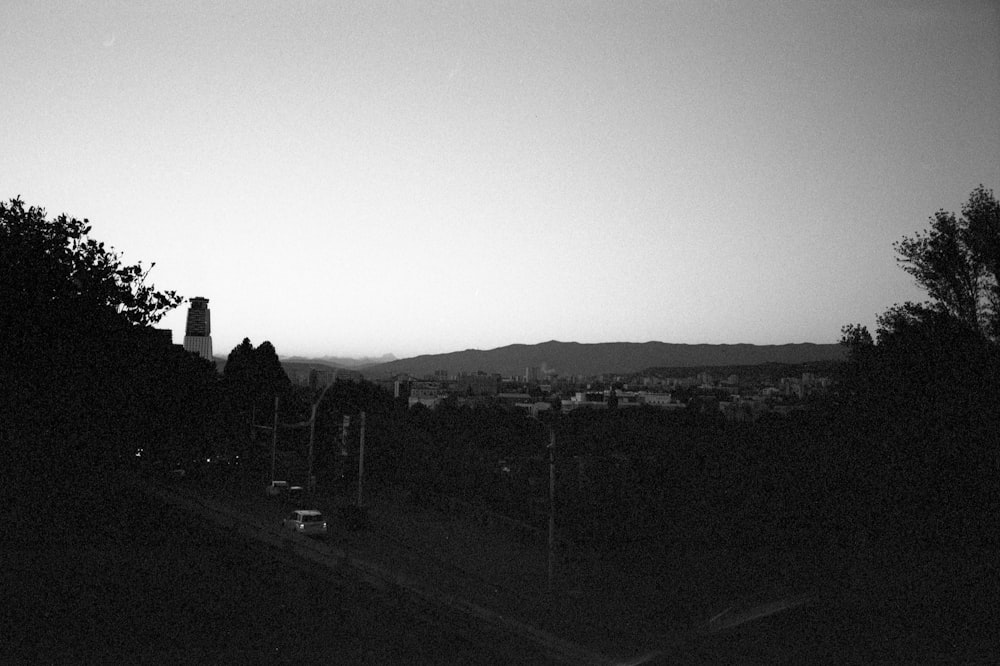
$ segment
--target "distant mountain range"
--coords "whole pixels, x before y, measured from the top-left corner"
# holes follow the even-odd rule
[[[397,360],[395,356],[391,354],[386,354],[379,357],[369,357],[355,358],[328,356],[317,358],[289,357],[280,359],[283,363],[318,364],[348,369],[356,369],[391,362]]]
[[[845,351],[841,345],[804,343],[777,345],[732,344],[678,344],[658,342],[634,343],[623,342],[587,344],[553,341],[533,345],[516,344],[489,350],[469,350],[365,364],[360,361],[351,366],[343,364],[337,366],[361,371],[365,377],[374,379],[403,374],[420,377],[442,370],[449,374],[482,372],[506,376],[523,376],[528,367],[540,367],[540,373],[556,373],[563,376],[637,373],[652,368],[686,368],[728,366],[748,366],[769,363],[794,364],[843,360]],[[334,366],[332,356],[321,359],[282,358],[282,362],[317,363]]]
[[[281,357],[280,362],[290,376],[308,376],[310,370],[326,370],[335,369],[356,372],[362,368],[374,366],[396,360],[395,356],[390,353],[379,357],[370,357],[354,358],[327,356],[316,358],[308,358],[295,356],[291,357]],[[219,373],[223,372],[228,358],[216,356],[214,359]]]

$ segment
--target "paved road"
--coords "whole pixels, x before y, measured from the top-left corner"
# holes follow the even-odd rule
[[[656,589],[656,584],[670,581],[652,579],[652,593],[645,598],[631,590],[626,597],[642,602],[630,606],[619,603],[623,595],[593,595],[596,610],[605,612],[604,620],[590,638],[573,629],[597,627],[590,615],[570,613],[567,617],[579,621],[579,627],[537,625],[580,643],[627,660],[651,650],[649,664],[788,663],[996,663],[997,635],[991,611],[1000,595],[1000,577],[996,576],[995,553],[963,545],[946,551],[920,550],[917,557],[896,562],[889,559],[858,570],[859,582],[851,589],[844,589],[842,579],[828,579],[828,567],[837,567],[836,557],[817,558],[817,553],[805,552],[800,560],[772,552],[749,554],[747,561],[702,556],[672,563],[692,576],[686,585],[703,610],[679,613],[667,603],[664,614],[653,620],[668,628],[656,641],[642,640],[642,625],[649,622],[651,601],[681,598]],[[385,522],[375,536],[384,531],[470,571],[486,576],[488,571],[476,569],[462,553],[483,557],[482,549],[455,543],[462,534],[489,541],[474,525],[450,519],[440,526],[421,520],[417,532],[407,535]],[[792,580],[784,594],[779,593],[786,575],[781,564],[797,563],[803,574],[812,574],[807,604],[788,604],[802,596]],[[685,617],[705,620],[716,616],[715,629],[706,633],[683,621]],[[517,558],[526,571],[542,571],[541,565]],[[395,552],[392,560],[404,569],[413,565]],[[486,569],[504,569],[492,557]],[[780,606],[792,609],[768,614],[763,611]],[[384,543],[372,554],[386,556]],[[662,622],[667,615],[676,618],[672,624]],[[364,548],[363,538],[351,548]],[[462,529],[443,529],[463,523]],[[678,573],[672,580],[685,581]],[[713,599],[718,606],[708,611]],[[777,584],[767,582],[777,576]]]
[[[469,618],[347,578],[316,577],[307,565],[294,565],[280,554],[261,551],[249,542],[191,522],[190,514],[168,508],[138,493],[107,487],[88,491],[41,485],[33,498],[0,487],[7,500],[2,504],[4,541],[0,550],[0,650],[4,663],[159,663],[549,664],[534,645]],[[994,557],[988,566],[971,551],[961,558],[950,552],[922,553],[920,571],[872,581],[851,604],[829,598],[704,637],[677,636],[647,663],[719,664],[723,663],[995,663],[997,640],[991,613],[1000,592]],[[724,619],[750,612],[737,606]]]
[[[12,517],[16,528],[5,544],[0,583],[5,597],[0,616],[0,647],[7,663],[174,663],[527,664],[552,663],[529,644],[488,626],[347,577],[321,577],[277,553],[269,554],[249,542],[192,522],[190,515],[162,505],[132,490],[110,489],[106,493],[66,492],[35,504],[46,509],[36,518],[29,502],[19,506]]]

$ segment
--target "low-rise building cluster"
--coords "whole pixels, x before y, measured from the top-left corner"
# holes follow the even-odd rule
[[[564,377],[540,373],[538,368],[528,368],[523,376],[503,377],[499,374],[482,372],[451,375],[446,371],[439,371],[428,377],[399,376],[381,383],[397,398],[404,400],[412,407],[420,404],[432,409],[448,399],[459,405],[492,402],[520,409],[532,416],[551,410],[570,412],[577,409],[616,409],[646,407],[668,410],[684,409],[693,404],[701,411],[716,410],[731,421],[753,421],[765,414],[785,414],[801,408],[806,397],[827,391],[831,379],[808,372],[796,377],[782,377],[776,380],[764,377],[742,378],[734,373],[718,379],[705,370],[687,377],[663,377],[652,374],[626,376]]]

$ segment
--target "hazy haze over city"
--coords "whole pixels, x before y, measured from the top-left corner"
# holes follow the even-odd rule
[[[922,228],[937,209],[958,211],[975,185],[1000,186],[1000,5],[992,2],[373,2],[117,3],[5,2],[0,9],[0,196],[91,220],[94,237],[120,250],[126,262],[156,263],[149,278],[159,288],[210,299],[215,354],[223,356],[243,338],[271,341],[282,356],[404,356],[545,341],[719,343],[835,342],[844,323],[874,324],[875,315],[896,302],[924,297],[895,263],[891,243]],[[182,342],[187,304],[160,322]]]

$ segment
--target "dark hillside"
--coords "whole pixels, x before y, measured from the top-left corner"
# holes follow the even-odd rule
[[[782,363],[795,364],[821,361],[842,360],[844,349],[838,344],[818,344],[754,345],[746,344],[724,345],[689,345],[658,342],[584,344],[572,342],[550,341],[534,345],[517,344],[486,351],[472,349],[448,354],[426,355],[365,368],[365,375],[371,377],[389,376],[404,373],[416,376],[430,375],[439,370],[447,370],[450,374],[484,372],[510,376],[523,375],[527,367],[543,367],[562,376],[635,373],[650,368],[672,367],[745,366],[766,363]]]
[[[199,521],[197,516],[163,505],[127,485],[93,475],[73,481],[59,474],[46,480],[46,486],[28,484],[9,486],[19,501],[6,504],[4,547],[4,566],[0,568],[0,583],[5,602],[0,613],[0,633],[4,663],[340,663],[365,664],[454,663],[498,663],[510,658],[522,663],[549,663],[502,636],[479,635],[462,626],[467,618],[428,617],[426,609],[412,606],[395,594],[348,577],[336,581],[313,573],[309,566]]]

